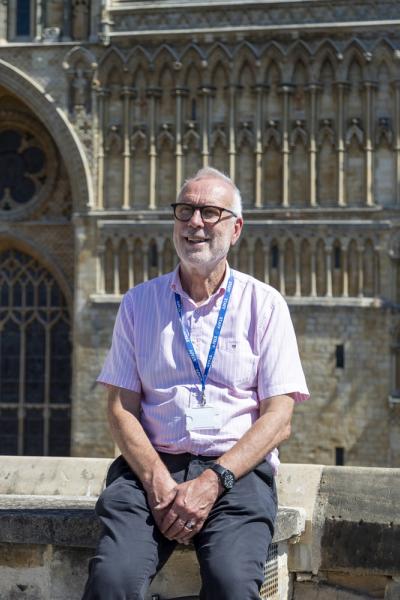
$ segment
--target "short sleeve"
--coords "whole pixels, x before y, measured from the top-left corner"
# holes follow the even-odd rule
[[[268,317],[261,333],[260,350],[260,358],[258,374],[258,390],[259,398],[263,399],[282,394],[290,394],[296,402],[301,402],[309,398],[309,394],[300,360],[296,338],[288,307],[283,297],[277,294],[272,303]]]
[[[112,385],[140,393],[141,391],[141,384],[137,369],[134,340],[134,321],[133,300],[129,291],[123,298],[119,308],[114,327],[111,346],[100,374],[97,380],[98,382]]]

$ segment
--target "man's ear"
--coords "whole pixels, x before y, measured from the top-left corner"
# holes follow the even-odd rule
[[[244,222],[242,217],[237,217],[234,226],[234,230],[232,235],[231,244],[232,246],[235,245],[241,234]]]

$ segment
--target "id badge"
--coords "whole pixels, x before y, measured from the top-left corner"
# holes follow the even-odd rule
[[[220,415],[213,406],[206,406],[186,409],[186,427],[188,431],[194,431],[204,429],[220,429]]]

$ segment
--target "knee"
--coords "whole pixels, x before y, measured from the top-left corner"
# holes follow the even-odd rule
[[[98,556],[92,559],[89,568],[89,576],[84,595],[82,600],[127,600],[144,600],[145,587],[142,574],[135,573],[134,565],[128,560],[110,561]]]
[[[259,598],[259,591],[262,581],[255,573],[250,573],[244,569],[238,568],[237,565],[229,565],[225,564],[217,564],[209,566],[203,574],[203,588],[207,590],[212,590],[212,595],[206,594],[205,598],[218,598],[218,600],[251,600]]]

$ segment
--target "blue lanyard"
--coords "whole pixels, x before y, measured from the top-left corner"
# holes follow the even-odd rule
[[[175,300],[185,342],[187,351],[192,361],[195,370],[201,383],[202,395],[202,404],[205,405],[205,388],[206,382],[214,357],[220,334],[227,309],[234,281],[232,273],[229,278],[222,303],[220,309],[216,325],[215,326],[204,373],[202,373],[199,362],[188,331],[183,322],[183,307],[181,297],[178,293],[175,293]]]

